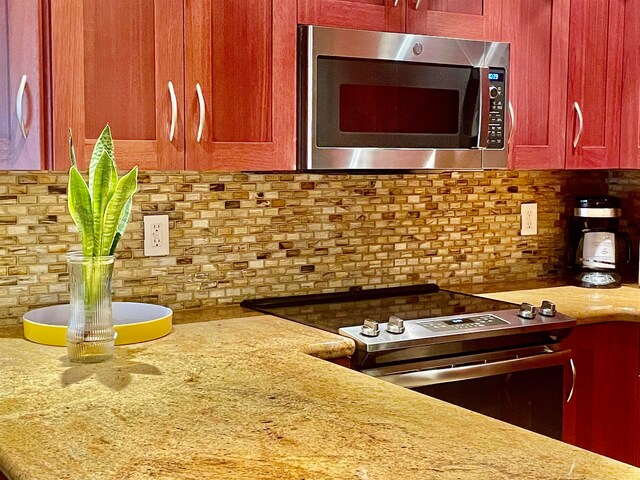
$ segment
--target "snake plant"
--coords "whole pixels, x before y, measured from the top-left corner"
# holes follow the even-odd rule
[[[69,172],[68,193],[68,206],[71,217],[77,226],[81,236],[82,252],[85,257],[96,257],[113,255],[117,245],[125,230],[131,213],[132,198],[137,188],[137,166],[119,179],[115,162],[113,142],[109,125],[107,125],[102,132],[93,150],[89,168],[89,181],[87,185],[77,167],[72,137],[70,134],[70,153],[72,165]]]

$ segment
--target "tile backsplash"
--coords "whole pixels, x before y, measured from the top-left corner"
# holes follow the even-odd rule
[[[625,171],[621,170],[611,171],[609,175],[609,193],[622,198],[622,209],[621,230],[629,233],[632,243],[632,270],[638,271],[638,258],[640,238],[640,171],[634,170]],[[637,280],[636,276],[633,280]]]
[[[158,303],[177,310],[236,303],[245,298],[337,291],[354,286],[379,287],[434,282],[447,287],[473,282],[506,281],[559,275],[565,264],[566,216],[574,193],[607,193],[605,172],[528,171],[489,171],[485,172],[440,172],[400,175],[355,175],[210,173],[196,172],[141,172],[130,225],[118,248],[113,285],[114,300]],[[64,253],[79,246],[79,237],[66,208],[66,172],[0,172],[0,324],[18,323],[21,315],[30,309],[68,301],[68,277]],[[143,256],[143,215],[168,214],[170,219],[170,256],[148,258]],[[520,203],[538,202],[538,236],[519,236]]]

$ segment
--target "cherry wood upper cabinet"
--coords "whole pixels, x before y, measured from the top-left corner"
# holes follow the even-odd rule
[[[565,149],[567,72],[570,4],[569,0],[503,0],[502,41],[511,42],[509,99],[512,107],[513,121],[510,145],[510,167],[520,169],[564,169],[564,153]]]
[[[569,57],[569,72],[567,114],[567,132],[566,167],[570,169],[619,168],[619,148],[624,19],[624,8],[625,0],[582,0],[571,2],[571,15]]]
[[[458,38],[485,40],[499,40],[501,23],[501,0],[407,0],[407,32],[411,33]]]
[[[18,1],[0,1],[0,170],[34,170],[46,167],[44,143],[44,113],[41,107],[42,102],[43,70],[42,53],[41,4],[39,0],[20,0]]]
[[[264,0],[242,1],[208,0],[185,0],[185,20],[186,58],[185,62],[186,100],[185,132],[187,149],[186,158],[187,169],[206,170],[293,170],[295,166],[295,134],[296,95],[295,91],[296,27],[296,0]]]
[[[405,32],[405,5],[409,0],[298,0],[298,23],[305,24],[380,31]]]
[[[624,42],[622,94],[620,168],[640,168],[640,124],[639,120],[640,114],[640,0],[627,0],[625,11]]]
[[[65,169],[69,166],[68,143],[68,129],[72,128],[77,156],[82,168],[86,168],[95,142],[104,126],[109,123],[112,129],[117,165],[123,170],[137,164],[141,169],[157,170],[184,169],[184,137],[182,111],[184,94],[183,81],[183,6],[181,0],[56,0],[51,3],[51,34],[54,164],[56,169]]]

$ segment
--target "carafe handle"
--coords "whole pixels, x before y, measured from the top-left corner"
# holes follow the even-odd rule
[[[625,263],[629,264],[631,262],[632,256],[632,251],[631,240],[627,232],[618,232],[616,237],[621,237],[624,241],[626,245],[627,257]]]

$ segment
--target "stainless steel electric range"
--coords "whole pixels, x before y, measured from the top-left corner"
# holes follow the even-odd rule
[[[561,343],[575,325],[575,320],[559,313],[551,302],[544,302],[540,307],[527,304],[518,305],[439,289],[434,283],[417,286],[353,291],[338,293],[246,300],[242,306],[343,335],[355,341],[356,351],[351,360],[351,367],[376,378],[429,395],[554,438],[561,438],[563,402],[571,398],[575,376],[570,350],[563,348]]]

